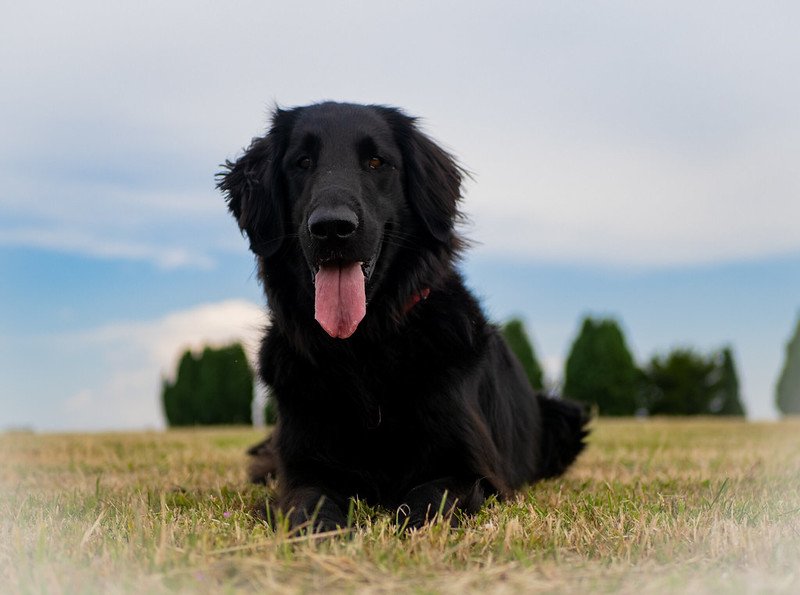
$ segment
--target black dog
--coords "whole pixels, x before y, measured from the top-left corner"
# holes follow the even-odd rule
[[[324,103],[287,110],[276,109],[267,136],[254,139],[244,155],[220,174],[219,187],[226,193],[229,206],[255,253],[270,308],[271,324],[260,350],[260,373],[278,401],[279,423],[273,438],[250,451],[263,459],[257,473],[265,474],[277,462],[281,506],[296,527],[313,518],[317,531],[344,526],[350,496],[393,508],[411,528],[424,524],[441,507],[474,513],[490,493],[504,498],[525,484],[562,473],[584,447],[586,416],[578,405],[536,395],[497,329],[489,323],[453,264],[464,244],[455,231],[462,173],[453,158],[418,130],[414,119],[391,107]]]

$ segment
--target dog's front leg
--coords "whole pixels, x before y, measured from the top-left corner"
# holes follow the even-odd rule
[[[317,533],[333,531],[346,528],[348,524],[344,509],[345,500],[330,493],[319,487],[308,486],[287,490],[280,499],[280,507],[288,516],[290,528],[294,530],[305,530]]]
[[[453,527],[459,523],[454,513],[459,510],[468,514],[473,514],[478,511],[486,498],[484,490],[479,479],[465,480],[452,477],[445,477],[422,484],[410,490],[405,499],[404,504],[399,507],[397,515],[398,523],[403,529],[412,529],[419,528],[435,519],[439,515],[448,520]]]

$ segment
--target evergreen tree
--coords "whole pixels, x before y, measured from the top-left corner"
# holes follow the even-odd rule
[[[715,362],[711,359],[705,358],[688,349],[675,349],[665,357],[656,356],[651,360],[646,373],[650,388],[648,408],[650,413],[656,415],[696,415],[712,413],[712,401],[715,395],[720,376]]]
[[[501,328],[505,339],[509,346],[520,362],[532,387],[537,390],[541,390],[544,386],[542,369],[536,357],[535,352],[526,332],[523,323],[520,319],[515,318],[510,320]]]
[[[654,356],[648,365],[644,374],[647,384],[646,397],[649,413],[656,415],[744,415],[745,411],[741,400],[738,377],[731,348],[726,348],[719,352],[706,357],[689,349],[676,349],[664,356]]]
[[[162,394],[165,415],[169,426],[224,424],[251,424],[252,419],[253,374],[240,343],[217,349],[206,347],[199,357],[187,351],[181,356],[175,382],[163,381]]]
[[[225,410],[228,414],[225,423],[236,424],[252,424],[252,402],[254,391],[254,374],[249,364],[243,346],[237,343],[229,346],[221,350],[222,372],[223,381],[220,393],[226,397],[217,401]]]
[[[744,407],[740,396],[740,387],[732,352],[730,348],[726,347],[722,351],[718,365],[719,369],[719,379],[716,394],[711,404],[712,413],[720,415],[741,416],[745,415]]]
[[[776,387],[776,403],[779,410],[785,415],[794,414],[800,414],[800,318],[793,336],[786,347],[786,359]]]
[[[640,374],[628,349],[622,332],[616,321],[609,319],[597,320],[587,317],[584,321],[580,332],[573,344],[566,363],[564,391],[565,396],[597,406],[601,415],[633,415],[637,412],[640,389],[639,378]]]
[[[180,380],[173,383],[163,380],[162,398],[168,425],[173,426],[179,426],[194,425],[196,417],[195,406],[192,391],[198,384],[198,362],[190,351],[186,351],[180,359],[176,378]]]

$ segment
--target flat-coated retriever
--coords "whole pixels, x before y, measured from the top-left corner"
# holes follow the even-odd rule
[[[346,526],[349,497],[355,497],[396,510],[401,523],[419,528],[439,510],[475,513],[490,493],[504,498],[526,484],[562,473],[584,447],[586,416],[581,406],[535,394],[496,326],[490,324],[454,264],[465,243],[455,229],[463,172],[451,156],[418,129],[415,119],[392,107],[327,102],[288,110],[276,109],[266,136],[255,138],[238,161],[226,163],[218,184],[256,256],[272,319],[260,351],[260,374],[277,400],[279,421],[273,437],[250,452],[264,459],[253,467],[258,476],[277,464],[280,506],[295,527],[312,520],[317,531]]]

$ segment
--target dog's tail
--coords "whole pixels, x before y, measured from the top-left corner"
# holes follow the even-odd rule
[[[541,467],[539,471],[539,478],[543,479],[557,476],[563,473],[573,462],[586,445],[585,439],[589,433],[587,426],[590,420],[586,407],[576,402],[558,398],[548,397],[542,394],[537,394],[541,414],[542,424]]]

